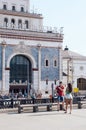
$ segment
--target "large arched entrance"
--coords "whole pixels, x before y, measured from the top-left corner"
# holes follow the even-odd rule
[[[78,78],[80,79],[77,79],[77,86],[79,89],[80,90],[86,90],[86,79],[82,78]]]
[[[22,92],[22,94],[28,94],[30,87],[31,82],[32,84],[32,66],[31,62],[26,56],[22,55],[17,55],[13,57],[10,62],[10,90],[8,90],[12,93],[17,93]]]

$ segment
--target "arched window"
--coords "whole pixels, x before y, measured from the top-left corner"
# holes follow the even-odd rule
[[[8,25],[8,19],[6,18],[4,18],[4,26],[7,27]]]
[[[22,28],[22,20],[18,20],[18,28]]]
[[[12,18],[11,23],[15,24],[15,20],[13,19]]]
[[[24,7],[21,7],[21,12],[24,12]]]
[[[11,19],[11,27],[14,28],[15,26],[15,19]]]
[[[21,80],[23,82],[27,81],[26,80],[31,83],[32,81],[32,68],[31,63],[29,59],[26,59],[28,58],[22,55],[18,55],[14,56],[11,60],[10,65],[10,83],[14,81],[14,79],[17,83],[18,82]]]
[[[13,7],[12,5],[12,11],[15,11],[16,10],[14,5]]]
[[[25,24],[26,29],[30,28],[29,27],[28,22],[26,19]]]
[[[54,67],[58,66],[57,65],[57,60],[54,60]]]
[[[5,3],[3,6],[4,11],[5,10],[7,10],[7,5]]]
[[[44,65],[45,67],[49,67],[50,66],[50,62],[48,56],[46,56],[44,60]]]
[[[47,59],[45,62],[46,67],[50,66],[49,65],[49,63]]]
[[[84,78],[78,78],[77,81],[77,86],[79,89],[80,90],[86,90],[86,79]]]
[[[17,93],[21,91],[22,94],[26,94],[27,93],[28,95],[31,86],[30,85],[32,82],[32,66],[31,62],[26,56],[22,55],[17,55],[13,57],[10,62],[10,90],[8,91],[12,92]]]

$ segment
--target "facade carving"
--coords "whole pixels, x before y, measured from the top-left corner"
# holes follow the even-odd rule
[[[19,44],[14,47],[13,52],[16,53],[27,53],[31,54],[31,50],[29,46],[28,48],[28,46],[23,43],[25,42],[20,42]]]

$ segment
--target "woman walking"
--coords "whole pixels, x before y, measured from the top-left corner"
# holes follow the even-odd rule
[[[68,103],[70,106],[70,113],[71,115],[72,107],[72,99],[73,101],[72,92],[72,87],[71,83],[68,83],[68,85],[66,89],[65,101],[66,103],[66,109],[65,113],[67,113],[68,107]]]

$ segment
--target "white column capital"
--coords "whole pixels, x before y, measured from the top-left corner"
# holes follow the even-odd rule
[[[7,45],[5,40],[3,40],[1,44],[3,47],[4,49],[6,46]]]

